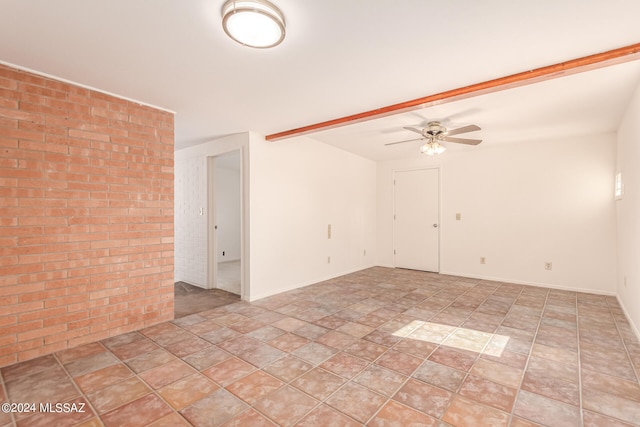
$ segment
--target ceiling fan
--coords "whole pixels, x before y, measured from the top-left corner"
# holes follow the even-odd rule
[[[474,139],[458,138],[452,136],[482,129],[476,125],[469,125],[448,131],[439,121],[431,121],[422,129],[415,127],[404,127],[404,129],[421,134],[420,138],[413,139],[384,144],[386,146],[421,140],[427,141],[420,149],[421,153],[429,155],[440,154],[445,151],[445,147],[441,145],[441,141],[471,145],[479,145],[483,140]]]

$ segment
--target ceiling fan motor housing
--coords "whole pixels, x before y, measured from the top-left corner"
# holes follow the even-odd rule
[[[476,139],[468,139],[453,137],[454,135],[481,130],[477,125],[469,125],[457,128],[450,131],[446,128],[438,121],[431,121],[423,128],[409,126],[403,128],[421,135],[420,141],[426,140],[428,144],[437,144],[440,142],[447,142],[470,145],[477,145],[482,142],[482,140]],[[417,139],[396,142],[385,144],[386,145],[392,145],[419,140]]]
[[[437,136],[446,132],[446,128],[442,127],[440,123],[441,122],[430,122],[424,130],[425,135],[423,136]]]

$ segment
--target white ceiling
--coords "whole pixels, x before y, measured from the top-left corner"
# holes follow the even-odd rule
[[[456,135],[461,138],[482,139],[482,148],[499,144],[562,138],[571,136],[612,132],[616,131],[626,107],[640,79],[640,61],[635,61],[525,86],[438,105],[424,109],[323,131],[310,135],[316,139],[373,160],[386,160],[421,156],[418,149],[424,142],[419,141],[420,135],[403,129],[404,126],[423,127],[431,120],[441,121],[449,130],[469,124],[475,124],[481,127],[480,131]],[[473,146],[445,143],[447,150],[458,151],[479,149]],[[384,144],[414,139],[419,140],[388,146]]]
[[[287,37],[280,46],[266,51],[243,47],[226,38],[220,24],[221,0],[0,0],[0,60],[113,93],[176,112],[176,149],[230,134],[251,131],[265,135],[352,114],[640,42],[640,2],[636,0],[484,0],[271,0],[281,8],[287,22]],[[566,134],[614,130],[640,74],[637,62],[439,106],[425,110],[318,133],[314,137],[374,159],[408,156],[417,148],[410,143],[381,149],[383,143],[412,137],[400,127],[421,124],[426,119],[450,119],[455,124],[476,123],[484,129],[477,134],[488,144]]]

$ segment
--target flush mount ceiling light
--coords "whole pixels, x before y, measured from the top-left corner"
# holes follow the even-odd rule
[[[268,48],[276,46],[282,42],[285,36],[285,23],[283,15],[277,7],[271,3],[265,0],[227,0],[222,7],[222,23],[224,30],[228,36],[237,42],[243,45],[256,48]]]

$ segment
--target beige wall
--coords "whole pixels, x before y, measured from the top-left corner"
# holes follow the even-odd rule
[[[439,165],[441,169],[441,273],[612,294],[615,290],[615,207],[613,195],[613,180],[615,168],[615,134],[586,136],[554,141],[535,141],[491,147],[487,144],[462,151],[450,150],[440,156],[424,157],[403,161],[381,162],[378,166],[378,265],[393,266],[393,199],[392,176],[394,170],[417,168],[427,165]],[[552,262],[553,268],[550,272],[544,269],[544,262]],[[486,257],[486,264],[480,264],[480,257]],[[461,221],[455,219],[456,213],[461,213]]]
[[[375,260],[376,166],[374,162],[305,137],[269,143],[257,135],[253,135],[250,144],[251,183],[251,298],[256,299],[372,266]],[[327,227],[332,225],[332,238],[328,239]]]
[[[622,173],[624,188],[624,197],[616,202],[618,231],[617,238],[618,273],[617,280],[617,291],[619,299],[631,320],[636,334],[640,339],[640,190],[640,120],[640,85],[632,99],[618,132],[617,171]]]

